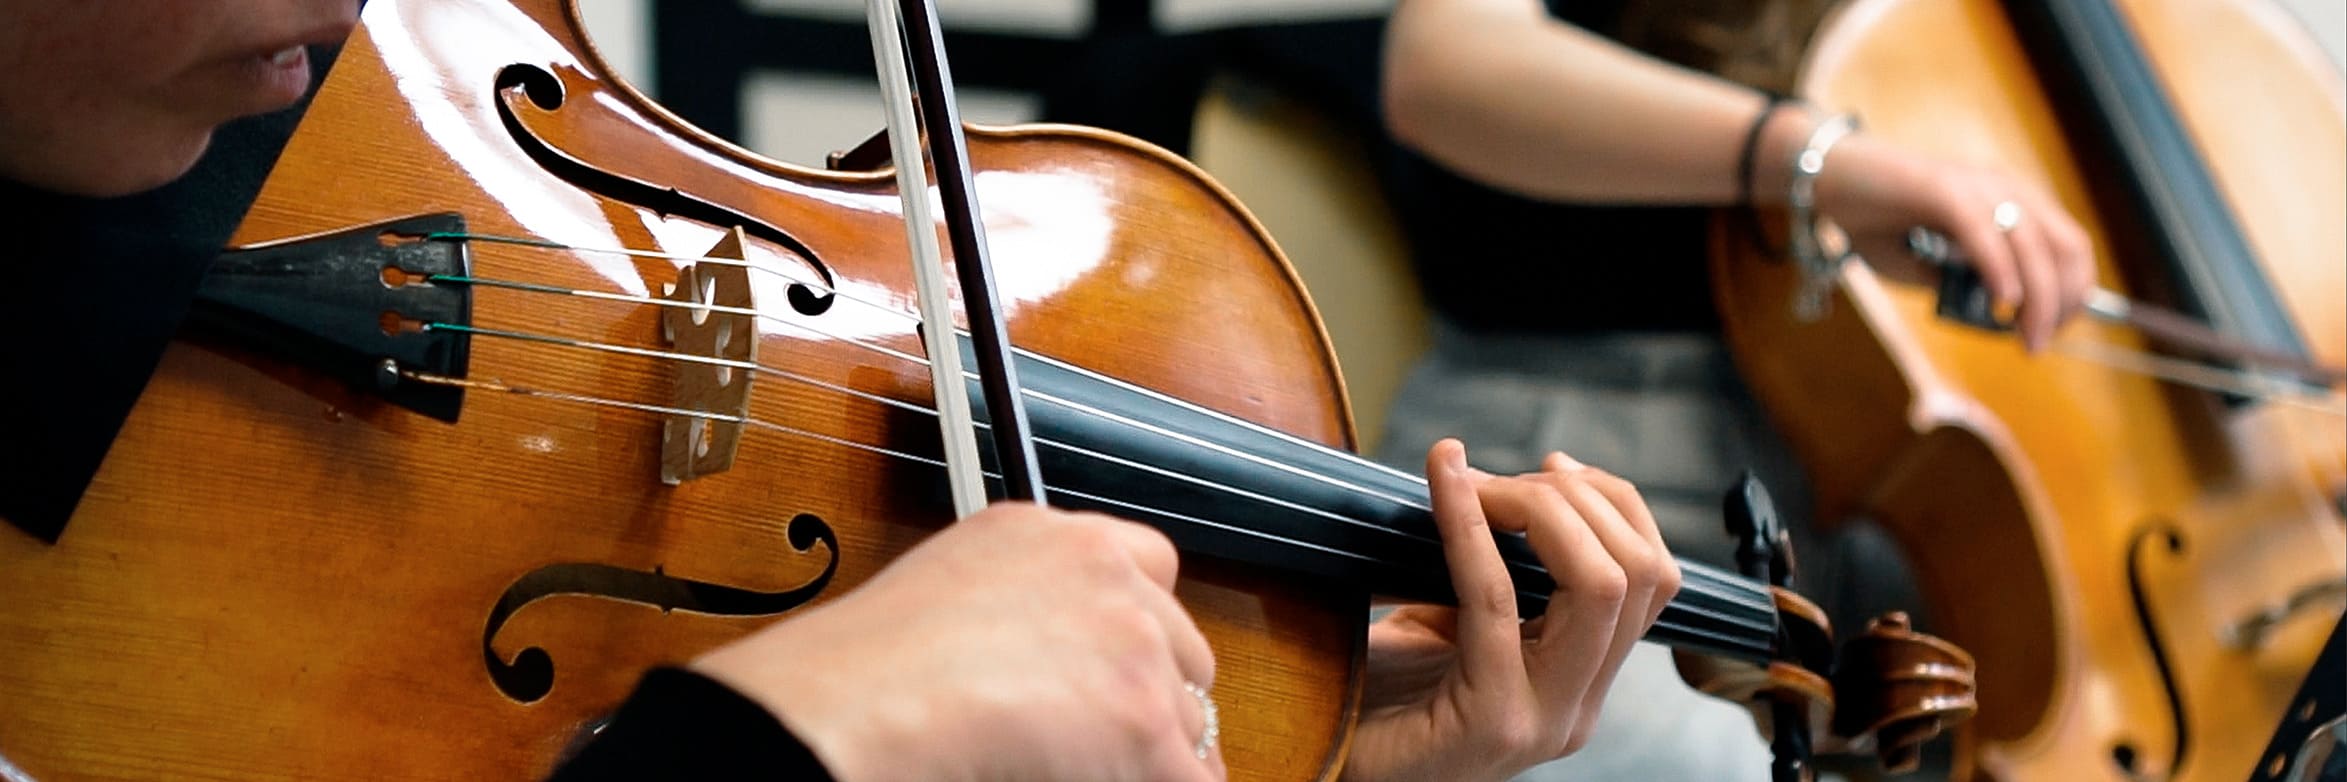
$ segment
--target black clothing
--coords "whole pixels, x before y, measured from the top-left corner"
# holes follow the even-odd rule
[[[1526,198],[1474,183],[1422,157],[1392,147],[1380,162],[1386,193],[1403,224],[1421,287],[1431,307],[1455,324],[1477,331],[1552,332],[1717,332],[1718,324],[1706,263],[1708,207],[1564,204]],[[1546,0],[1552,15],[1600,35],[1613,35],[1620,26],[1625,0]],[[1376,79],[1377,69],[1366,69],[1367,78]]]
[[[1526,198],[1469,181],[1397,143],[1383,127],[1380,81],[1385,19],[1365,19],[1242,27],[1210,33],[1210,46],[1188,38],[1167,39],[1148,52],[1097,58],[1100,64],[1151,63],[1166,69],[1222,67],[1249,75],[1305,102],[1362,143],[1402,236],[1428,306],[1455,325],[1478,332],[1584,333],[1617,331],[1716,333],[1718,326],[1705,259],[1709,208],[1557,203]],[[1139,108],[1167,103],[1167,86],[1183,80],[1160,73],[1137,79],[1125,71],[1074,68],[1076,86],[1056,85],[1045,119],[1098,125],[1126,132],[1188,155],[1190,101],[1179,112]],[[1552,15],[1600,35],[1615,35],[1622,26],[1626,0],[1547,0]],[[1167,114],[1179,116],[1179,129],[1166,126]]]
[[[1488,332],[1713,332],[1719,328],[1705,265],[1708,208],[1558,203],[1525,197],[1473,182],[1402,146],[1385,132],[1380,111],[1380,45],[1365,59],[1356,51],[1351,62],[1319,64],[1323,74],[1350,82],[1343,88],[1303,94],[1340,95],[1355,104],[1336,116],[1354,118],[1370,138],[1383,193],[1400,224],[1423,295],[1434,312],[1462,328]],[[1617,30],[1624,0],[1547,0],[1552,15],[1603,36]],[[1381,25],[1352,34],[1384,37]],[[1291,51],[1299,59],[1324,55],[1322,51]]]
[[[594,739],[550,778],[549,782],[594,782],[598,780],[707,779],[831,780],[823,764],[766,709],[722,684],[683,669],[662,668],[648,672],[625,704]]]
[[[1607,205],[1560,206],[1483,188],[1414,155],[1396,155],[1385,172],[1388,197],[1399,214],[1418,281],[1430,307],[1455,325],[1480,332],[1716,332],[1718,326],[1705,259],[1708,208]]]

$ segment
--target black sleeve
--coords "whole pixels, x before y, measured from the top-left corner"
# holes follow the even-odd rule
[[[827,782],[832,778],[816,757],[765,708],[717,681],[680,668],[660,668],[650,671],[599,734],[556,770],[548,782],[587,782],[592,780],[721,779],[805,780]]]

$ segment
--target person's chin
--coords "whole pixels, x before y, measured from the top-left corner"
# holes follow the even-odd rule
[[[34,162],[29,171],[11,172],[11,177],[34,186],[67,194],[94,197],[130,196],[164,187],[186,175],[201,158],[210,145],[211,133],[206,132],[161,140],[151,145],[140,145],[140,154],[84,154]]]

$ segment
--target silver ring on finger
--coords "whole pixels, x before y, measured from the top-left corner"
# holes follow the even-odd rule
[[[1183,681],[1184,690],[1198,702],[1203,719],[1203,730],[1194,748],[1194,754],[1201,760],[1206,759],[1217,744],[1219,736],[1218,708],[1206,689],[1191,681]]]
[[[1993,207],[1992,214],[1992,222],[2000,232],[2011,234],[2019,225],[2023,217],[2022,206],[2013,200],[2006,200],[2000,202]]]

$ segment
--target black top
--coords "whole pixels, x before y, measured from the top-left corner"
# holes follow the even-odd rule
[[[1555,203],[1523,197],[1474,183],[1423,157],[1403,150],[1381,133],[1380,174],[1385,193],[1400,220],[1421,287],[1432,308],[1456,324],[1475,330],[1551,332],[1611,331],[1710,332],[1719,328],[1705,262],[1708,208]],[[1611,35],[1619,25],[1623,0],[1547,0],[1552,14],[1593,32]]]
[[[1399,145],[1383,128],[1378,80],[1385,24],[1382,18],[1246,28],[1229,32],[1215,43],[1219,65],[1254,75],[1307,102],[1364,143],[1429,306],[1446,319],[1473,330],[1521,332],[1649,331],[1715,333],[1718,327],[1705,260],[1708,208],[1556,203],[1522,197],[1474,183]],[[1546,0],[1552,15],[1599,34],[1611,35],[1621,26],[1625,0]],[[1095,111],[1069,114],[1121,129],[1124,119],[1152,141],[1144,115]]]
[[[1400,217],[1418,280],[1431,307],[1459,326],[1486,331],[1575,332],[1587,331],[1708,332],[1719,328],[1705,262],[1708,208],[1553,203],[1519,196],[1473,182],[1388,142],[1380,164],[1385,194]],[[1619,28],[1624,0],[1546,0],[1551,14],[1595,33],[1610,35]]]

